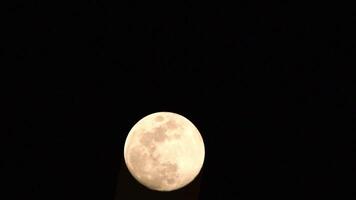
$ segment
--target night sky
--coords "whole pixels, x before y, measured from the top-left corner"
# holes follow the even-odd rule
[[[333,5],[327,10],[316,6],[297,3],[242,1],[235,4],[179,2],[173,3],[104,1],[78,1],[54,3],[50,1],[28,1],[19,4],[12,1],[6,7],[6,19],[2,26],[1,58],[5,72],[1,74],[2,124],[1,133],[1,165],[7,175],[5,193],[10,195],[6,199],[88,200],[149,199],[250,199],[263,198],[304,199],[326,197],[345,199],[351,196],[351,186],[347,182],[351,177],[351,140],[343,134],[354,129],[355,120],[345,117],[356,112],[350,93],[353,78],[347,67],[352,67],[351,58],[355,58],[354,30],[355,14]],[[193,122],[200,131],[205,142],[206,156],[202,171],[194,182],[181,190],[169,193],[161,193],[148,190],[136,182],[128,173],[123,160],[123,149],[126,136],[133,125],[144,116],[157,111],[168,111],[181,114]]]

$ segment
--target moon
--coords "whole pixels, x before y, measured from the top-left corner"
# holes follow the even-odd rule
[[[157,112],[146,116],[137,122],[130,131],[127,136],[124,147],[124,159],[128,169],[132,176],[140,183],[150,189],[158,191],[170,191],[179,189],[187,185],[194,180],[199,173],[203,165],[205,154],[205,149],[203,139],[200,133],[191,121],[181,115],[170,112]]]

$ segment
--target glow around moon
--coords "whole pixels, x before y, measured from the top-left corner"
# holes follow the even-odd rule
[[[136,180],[145,186],[151,189],[161,191],[172,191],[183,187],[193,181],[200,171],[204,161],[205,153],[204,142],[197,128],[186,118],[175,113],[167,112],[158,112],[149,115],[143,118],[136,123],[130,131],[126,139],[124,149],[124,154],[125,162],[130,172]]]

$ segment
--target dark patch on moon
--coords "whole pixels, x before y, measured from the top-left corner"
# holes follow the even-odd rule
[[[129,153],[129,158],[131,165],[134,169],[134,170],[138,172],[138,174],[142,174],[145,173],[144,170],[144,166],[147,164],[149,155],[145,152],[144,151],[142,147],[136,146],[137,147],[133,147]]]
[[[144,132],[141,137],[140,139],[140,143],[147,147],[149,147],[151,143],[151,141],[149,137],[150,132]]]
[[[166,122],[165,125],[166,125],[168,129],[173,130],[179,127],[178,126],[178,125],[175,120],[170,120]]]
[[[167,179],[167,183],[169,184],[173,184],[175,181],[176,180],[172,178],[168,178],[170,179]]]
[[[129,159],[132,167],[137,177],[139,177],[139,180],[150,188],[156,189],[160,190],[166,187],[166,185],[171,185],[175,184],[178,178],[178,168],[177,164],[172,163],[168,162],[161,163],[159,159],[160,155],[153,156],[153,151],[145,152],[145,146],[136,146],[131,148],[129,152]],[[152,165],[152,171],[145,171],[145,166]],[[147,138],[142,138],[142,142],[145,143]]]
[[[157,116],[156,118],[155,116],[155,121],[160,122],[164,120],[164,117],[162,116]]]
[[[160,160],[158,160],[160,157],[159,153],[158,155],[154,155],[152,151],[150,154],[150,158],[152,159],[154,163],[156,163]]]
[[[177,171],[178,169],[177,164],[168,163],[164,163],[162,164],[163,168],[160,172],[161,178],[164,180],[169,184],[174,184],[177,178]]]
[[[143,146],[143,148],[145,148],[148,150],[149,154],[149,158],[154,164],[157,162],[158,162],[160,156],[158,155],[154,156],[153,153],[155,152],[156,148],[156,144],[165,141],[168,137],[166,134],[166,129],[162,127],[158,127],[154,129],[150,132],[144,132],[141,137],[139,141]]]
[[[166,134],[167,129],[161,126],[156,128],[151,132],[144,132],[141,137],[140,139],[140,143],[144,145],[146,147],[152,150],[154,149],[155,145],[154,143],[160,143],[166,140],[168,137]]]
[[[154,141],[158,142],[162,142],[167,139],[168,136],[165,134],[167,130],[166,129],[166,128],[160,126],[160,127],[155,128],[153,132],[153,137]]]
[[[147,174],[144,178],[144,181],[147,183],[150,188],[159,189],[163,188],[166,184],[171,185],[175,183],[178,177],[177,171],[178,169],[177,164],[167,163],[164,163],[157,165],[157,171],[152,173],[150,178]]]

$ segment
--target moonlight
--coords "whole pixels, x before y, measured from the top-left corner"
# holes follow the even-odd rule
[[[146,116],[137,122],[130,131],[126,139],[124,149],[124,159],[129,171],[135,179],[143,185],[150,189],[160,191],[170,191],[179,189],[187,185],[195,179],[202,167],[205,155],[205,149],[203,140],[197,128],[186,118],[178,114],[170,112],[158,112]]]

